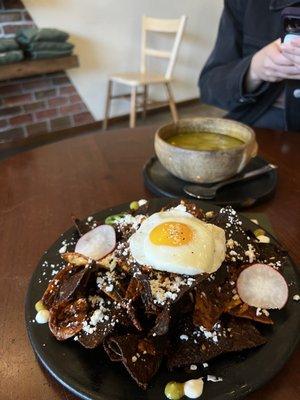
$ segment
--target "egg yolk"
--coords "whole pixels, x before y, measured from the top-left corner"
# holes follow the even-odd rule
[[[152,243],[156,245],[179,246],[185,245],[191,241],[193,237],[193,232],[188,225],[178,222],[167,222],[160,224],[153,229],[150,233],[150,239]]]

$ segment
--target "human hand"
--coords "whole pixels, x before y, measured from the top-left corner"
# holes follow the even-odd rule
[[[281,47],[281,41],[278,39],[263,48],[253,56],[246,80],[246,86],[247,90],[252,91],[256,89],[259,85],[265,81],[268,82],[277,82],[286,79],[300,79],[300,66],[296,65],[293,61],[285,56]]]
[[[291,61],[299,70],[300,72],[300,38],[298,39],[294,39],[287,43],[282,43],[281,45],[282,55],[287,59]]]

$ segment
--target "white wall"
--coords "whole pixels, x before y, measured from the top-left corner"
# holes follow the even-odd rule
[[[76,52],[79,56],[81,67],[67,72],[71,79],[92,113],[96,119],[102,119],[103,115],[105,94],[108,75],[114,72],[133,71],[139,69],[140,49],[140,30],[141,18],[143,14],[155,17],[168,18],[176,18],[183,14],[188,16],[187,27],[183,39],[174,73],[174,93],[177,101],[190,99],[198,96],[197,81],[199,73],[214,43],[223,2],[218,0],[65,0],[22,0],[39,27],[54,27],[68,31],[71,35],[71,40],[76,46]],[[112,115],[120,115],[128,112],[128,103],[123,101],[113,101]],[[158,88],[153,93],[156,98],[161,96],[163,90]],[[163,43],[166,49],[169,45],[169,38],[164,38]],[[120,93],[124,88],[120,87],[116,91]]]

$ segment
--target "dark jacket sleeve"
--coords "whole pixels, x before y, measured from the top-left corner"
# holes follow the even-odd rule
[[[244,82],[253,54],[243,58],[243,24],[244,16],[247,4],[246,0],[224,0],[224,8],[221,19],[215,47],[206,64],[199,78],[199,85],[201,93],[201,100],[206,103],[211,104],[230,111],[234,110],[236,107],[256,102],[256,97],[268,89],[268,84],[263,84],[256,92],[245,93],[244,88]]]

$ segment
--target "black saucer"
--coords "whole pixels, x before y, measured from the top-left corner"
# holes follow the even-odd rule
[[[275,192],[277,181],[277,171],[274,169],[268,173],[253,179],[247,181],[241,182],[226,186],[218,191],[215,199],[205,201],[207,202],[222,206],[227,205],[231,205],[237,208],[243,208],[251,206],[259,202],[270,198]],[[169,173],[161,164],[156,157],[152,157],[144,166],[143,173],[145,183],[149,190],[156,195],[174,198],[189,197],[182,189],[188,183],[177,178]],[[260,157],[254,157],[242,172],[244,172],[256,169],[268,165],[267,161]]]

